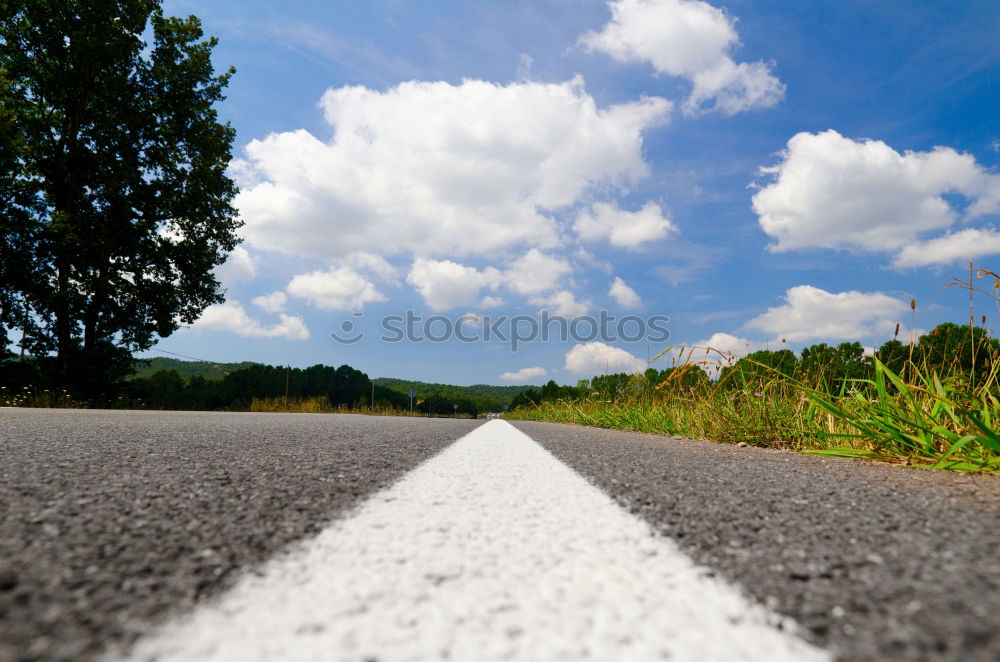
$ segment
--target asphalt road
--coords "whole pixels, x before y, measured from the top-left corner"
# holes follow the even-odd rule
[[[672,662],[830,662],[833,657],[797,636],[795,625],[750,601],[740,590],[694,564],[683,552],[506,421],[495,420],[482,425],[310,539],[296,545],[238,582],[231,590],[143,636],[130,651],[114,651],[104,662],[371,662],[443,662],[457,660],[479,662],[587,662],[668,660]]]
[[[200,600],[228,586],[241,569],[253,568],[293,541],[312,534],[367,495],[385,486],[478,425],[477,421],[325,415],[0,409],[0,661],[76,661],[91,657],[107,645],[131,640],[168,614],[185,611]]]
[[[168,617],[191,611],[294,542],[309,538],[344,517],[478,426],[472,421],[351,416],[14,410],[0,409],[0,660],[87,660],[112,645],[127,643]],[[928,472],[669,438],[558,425],[515,422],[516,427],[697,560],[769,608],[802,624],[810,641],[850,660],[900,659],[998,660],[1000,651],[1000,478]]]
[[[514,422],[515,426],[667,536],[700,563],[741,586],[763,604],[794,619],[811,633],[811,640],[850,660],[1000,660],[1000,477],[925,471],[675,438],[544,423]]]

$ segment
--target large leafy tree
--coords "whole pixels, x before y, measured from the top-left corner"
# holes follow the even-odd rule
[[[853,381],[867,377],[870,362],[865,356],[863,346],[858,342],[844,342],[835,347],[829,346],[825,343],[815,344],[802,350],[796,373],[797,377],[811,386],[822,388],[834,393],[851,388]]]
[[[885,342],[875,353],[875,357],[895,374],[902,374],[905,367],[910,357],[911,351],[910,345],[904,343],[895,338]]]
[[[216,74],[210,57],[217,40],[205,38],[197,18],[165,18],[157,0],[0,0],[0,220],[3,237],[0,291],[0,323],[23,331],[26,349],[49,366],[60,382],[93,394],[131,367],[131,354],[174,332],[180,324],[193,322],[207,306],[223,299],[213,271],[236,245],[239,222],[231,203],[237,189],[226,175],[235,130],[219,120],[215,109],[234,70]]]
[[[31,251],[26,242],[27,230],[32,211],[38,209],[38,205],[30,193],[31,188],[18,174],[18,164],[23,155],[24,145],[23,137],[16,130],[14,110],[0,103],[0,285],[0,343],[0,359],[5,355],[10,341],[6,324],[13,320],[25,321],[24,310],[17,293],[26,282]],[[0,99],[7,99],[11,84],[0,68]]]
[[[1000,352],[1000,341],[988,335],[987,330],[977,326],[961,325],[948,322],[937,325],[931,332],[920,337],[914,352],[914,360],[921,368],[933,368],[941,375],[957,372],[967,374],[976,372],[980,378],[988,374],[992,363]]]
[[[695,364],[685,364],[678,366],[673,366],[660,371],[649,367],[644,373],[644,377],[653,388],[663,392],[674,390],[690,391],[696,388],[708,385],[709,379],[705,371]]]
[[[751,353],[737,361],[735,365],[723,367],[720,373],[719,381],[728,387],[741,388],[750,386],[757,387],[794,374],[797,366],[797,358],[791,350],[784,349],[780,350],[761,350]]]

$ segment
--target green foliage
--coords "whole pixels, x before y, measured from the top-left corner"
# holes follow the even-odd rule
[[[223,363],[216,363],[205,361],[185,361],[173,358],[158,357],[154,358],[137,360],[132,378],[140,378],[147,377],[160,370],[172,370],[176,372],[185,380],[190,380],[195,377],[199,377],[209,380],[221,380],[229,373],[259,364],[255,362]]]
[[[825,343],[813,345],[803,349],[795,370],[794,376],[800,381],[828,393],[838,393],[846,391],[856,381],[870,376],[871,362],[864,354],[864,349],[859,342],[844,343],[831,347]]]
[[[360,407],[368,404],[372,385],[366,374],[345,365],[336,368],[318,365],[303,369],[259,364],[251,364],[225,374],[221,379],[207,379],[203,376],[196,375],[186,380],[175,369],[163,369],[128,381],[119,388],[117,405],[170,409],[208,410],[227,409],[243,410],[248,408],[254,399],[284,399],[287,390],[288,398],[297,400],[320,397],[335,407]]]
[[[824,393],[807,390],[807,396],[820,408],[854,431],[822,433],[839,441],[846,437],[863,440],[865,448],[850,447],[811,451],[817,454],[840,456],[882,458],[917,457],[931,461],[930,468],[1000,470],[1000,437],[994,428],[1000,414],[1000,402],[990,390],[972,392],[956,384],[956,380],[942,380],[934,369],[913,367],[914,378],[908,383],[876,359],[874,379],[862,382],[874,391],[871,398],[866,389],[854,389],[847,398],[835,399]]]
[[[375,384],[396,390],[405,393],[409,388],[413,388],[419,392],[433,393],[453,390],[459,392],[468,397],[480,397],[507,402],[528,387],[515,385],[505,386],[479,384],[468,386],[459,386],[383,377],[379,377],[373,380]]]
[[[613,373],[611,374],[594,376],[590,381],[587,393],[606,399],[617,397],[629,391],[629,387],[632,381],[633,377],[627,373]]]
[[[910,345],[903,343],[897,339],[893,338],[882,345],[875,353],[875,357],[890,370],[896,373],[901,373],[910,356],[911,350]]]
[[[648,383],[660,391],[685,392],[693,392],[706,387],[709,383],[709,379],[704,370],[692,365],[678,365],[659,371],[649,367],[645,372],[644,376]]]
[[[934,368],[940,371],[959,372],[968,376],[973,381],[982,379],[989,375],[995,356],[1000,356],[1000,340],[988,337],[985,330],[979,327],[949,323],[943,323],[934,328],[931,332],[920,337],[916,346],[913,359],[916,364]]]
[[[559,386],[554,380],[550,380],[543,385],[540,391],[540,398],[544,401],[577,396],[578,392],[576,388],[571,386]]]
[[[383,378],[371,380],[363,373],[345,365],[336,368],[318,365],[303,369],[253,363],[219,364],[183,361],[167,358],[148,359],[131,379],[120,386],[114,406],[180,409],[220,409],[266,411],[337,411],[354,410],[383,413],[408,411],[409,399],[405,392],[412,386],[419,391],[415,404],[415,414],[455,415],[454,405],[459,404],[458,414],[475,416],[482,412],[499,411],[508,402],[485,397],[484,393],[506,394],[524,388],[480,385],[465,387]]]
[[[647,369],[643,375],[624,373],[614,373],[581,380],[575,386],[559,385],[552,379],[539,389],[528,388],[511,401],[511,408],[531,407],[544,403],[560,401],[576,401],[589,398],[605,401],[612,401],[626,397],[651,397],[654,392],[665,391],[690,393],[703,387],[709,383],[708,378],[703,370],[692,366],[676,366],[661,371],[651,368]]]
[[[738,391],[705,384],[692,391],[684,388],[657,389],[652,392],[631,387],[626,394],[610,400],[595,396],[543,402],[539,405],[522,407],[510,412],[508,418],[573,423],[606,428],[631,430],[780,448],[799,448],[805,441],[795,430],[803,407],[800,400],[766,387],[764,392]],[[641,383],[635,380],[633,386]]]
[[[10,340],[6,327],[23,326],[26,317],[24,305],[16,293],[24,288],[27,281],[28,267],[31,254],[26,240],[28,221],[40,203],[31,196],[30,184],[18,176],[18,165],[24,157],[24,138],[18,131],[15,123],[16,117],[14,110],[5,103],[0,103],[0,360],[5,357]],[[0,64],[0,100],[7,99],[11,96],[11,83],[4,68]]]
[[[773,373],[789,376],[795,373],[798,361],[792,350],[784,349],[782,350],[762,350],[754,352],[738,360],[735,365],[723,367],[720,373],[719,382],[729,388],[740,388],[761,386],[773,380]]]
[[[528,387],[522,386],[500,386],[486,385],[458,386],[381,377],[374,380],[375,385],[403,396],[405,407],[409,407],[409,398],[405,395],[411,387],[418,393],[414,401],[416,411],[441,415],[454,414],[453,404],[459,404],[459,411],[475,415],[480,413],[501,411],[504,407],[514,406],[513,401]]]
[[[518,394],[510,403],[510,409],[516,409],[524,407],[532,407],[541,403],[542,401],[541,394],[538,389],[531,387]]]
[[[576,386],[558,385],[554,380],[550,380],[539,389],[532,387],[526,389],[517,395],[510,403],[510,409],[533,406],[543,402],[577,398],[588,393],[591,389],[589,380],[583,380]]]
[[[218,121],[214,105],[221,100],[232,70],[216,76],[210,59],[216,40],[205,39],[197,18],[164,18],[157,0],[0,2],[0,187],[2,234],[3,293],[0,305],[1,322],[24,333],[26,350],[38,357],[40,369],[77,394],[98,395],[131,370],[132,351],[144,349],[200,315],[206,306],[223,300],[213,270],[237,244],[238,219],[231,202],[237,190],[225,172],[231,157],[234,129]]]
[[[577,398],[537,399],[524,403],[509,415],[513,418],[556,421],[792,449],[819,455],[874,459],[923,467],[1000,473],[1000,377],[1000,343],[980,328],[942,323],[912,347],[891,339],[869,358],[858,342],[805,347],[799,360],[788,350],[756,352],[723,369],[717,382],[710,382],[695,364],[689,363],[661,372],[649,369],[644,376],[608,375],[581,382],[581,394]]]

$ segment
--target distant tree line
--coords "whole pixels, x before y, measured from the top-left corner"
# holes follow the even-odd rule
[[[416,393],[413,402],[414,411],[429,414],[442,415],[451,414],[456,411],[454,405],[458,405],[458,412],[474,415],[500,411],[510,406],[512,399],[526,388],[522,386],[506,386],[484,385],[461,386],[413,381],[385,377],[374,380],[377,387],[382,386],[404,394],[412,388]]]
[[[377,385],[384,386],[404,393],[413,387],[418,393],[449,395],[461,398],[483,398],[486,402],[495,404],[509,404],[510,400],[526,388],[522,385],[500,385],[478,384],[467,386],[459,386],[446,384],[415,381],[395,378],[380,377],[373,380]]]
[[[183,360],[165,357],[155,357],[151,358],[143,358],[135,363],[130,379],[150,376],[154,373],[163,370],[174,370],[186,381],[198,375],[210,380],[220,380],[228,373],[258,364],[258,362],[248,361],[233,363],[201,361],[197,360]]]
[[[431,385],[394,380],[391,388],[371,379],[364,373],[344,364],[337,368],[319,365],[302,369],[257,364],[227,372],[220,380],[197,375],[184,380],[176,370],[161,370],[149,375],[135,378],[122,385],[121,397],[132,405],[168,409],[215,410],[221,409],[246,410],[254,398],[283,398],[287,392],[289,399],[319,397],[327,399],[331,407],[363,410],[371,406],[373,394],[375,407],[408,410],[411,401],[407,393],[412,384],[417,392],[413,400],[413,412],[431,415],[452,415],[456,413],[476,417],[479,413],[500,410],[505,403],[500,400],[466,394],[464,388],[444,385]]]
[[[511,408],[535,405],[547,401],[592,397],[609,400],[625,395],[634,395],[648,392],[669,381],[675,381],[691,387],[710,382],[703,371],[693,366],[683,367],[679,366],[660,370],[649,368],[643,374],[612,373],[578,381],[576,385],[560,385],[551,380],[539,388],[528,388],[513,399]]]
[[[186,379],[175,369],[162,369],[129,379],[121,380],[103,392],[85,400],[73,395],[77,403],[98,407],[125,407],[194,410],[246,410],[254,398],[271,398],[284,397],[287,391],[288,398],[326,397],[331,406],[367,406],[371,399],[372,384],[367,375],[346,365],[336,368],[318,365],[303,369],[249,363],[245,367],[225,373],[221,378],[209,379],[199,374]],[[59,386],[41,360],[30,357],[26,360],[15,357],[0,362],[0,385],[10,392],[29,391],[36,394],[46,390],[56,390]],[[376,399],[385,404],[399,406],[401,402],[400,394],[390,390],[375,388]]]
[[[254,399],[288,399],[324,398],[331,408],[366,409],[372,406],[373,395],[375,407],[408,410],[411,404],[407,391],[412,387],[417,393],[412,402],[414,412],[430,415],[477,415],[501,410],[510,403],[512,395],[525,387],[479,385],[466,387],[383,378],[372,380],[364,373],[345,364],[337,368],[318,364],[307,368],[294,368],[253,363],[223,364],[157,358],[137,361],[134,374],[84,401],[75,393],[71,397],[76,403],[99,407],[117,407],[190,410],[248,410]],[[55,392],[61,385],[53,378],[45,358],[23,357],[9,353],[0,356],[0,385],[9,395],[29,391],[34,394]]]
[[[229,409],[238,411],[248,409],[253,399],[282,398],[286,395],[291,399],[317,397],[326,398],[331,407],[367,407],[371,401],[372,384],[367,375],[346,365],[335,368],[323,365],[315,365],[304,369],[257,364],[227,373],[221,380],[211,380],[197,375],[185,381],[176,370],[160,370],[148,376],[136,378],[122,384],[119,397],[129,405],[162,409],[211,410]],[[385,389],[375,389],[376,403],[400,406],[399,394]]]

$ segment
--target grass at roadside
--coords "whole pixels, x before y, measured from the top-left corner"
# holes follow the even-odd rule
[[[302,413],[328,413],[334,411],[327,397],[318,397],[294,398],[270,397],[266,398],[253,398],[249,407],[249,412],[279,412]]]
[[[231,411],[267,412],[274,413],[292,413],[357,414],[383,416],[401,416],[428,417],[428,414],[389,406],[363,407],[352,407],[345,405],[332,406],[327,397],[316,396],[301,398],[268,397],[252,399],[249,405]],[[15,393],[4,387],[0,387],[0,407],[39,408],[89,408],[89,403],[73,399],[66,391],[54,392],[47,389],[35,392],[30,386]],[[121,409],[152,409],[139,401],[127,401],[120,399],[112,404],[112,408]],[[460,413],[456,418],[470,418],[470,414]]]
[[[717,382],[691,389],[667,382],[645,389],[639,384],[615,398],[591,397],[550,401],[512,411],[507,418],[582,424],[597,427],[657,433],[783,449],[830,456],[855,457],[928,468],[1000,473],[1000,438],[994,428],[1000,416],[996,367],[973,383],[963,374],[939,376],[936,371],[908,364],[900,376],[875,359],[871,378],[850,380],[836,393],[772,372],[768,379],[736,385]]]
[[[0,406],[7,407],[48,408],[86,408],[88,404],[73,399],[67,391],[54,391],[47,389],[37,390],[29,386],[15,392],[5,387],[0,387]]]
[[[346,405],[332,406],[327,397],[318,396],[302,398],[290,398],[286,399],[282,397],[253,398],[249,406],[249,412],[296,413],[337,413],[388,416],[402,416],[427,417],[427,414],[415,410],[412,414],[409,410],[388,406],[364,407],[356,407],[352,408]],[[458,414],[457,418],[471,418],[468,414]]]

